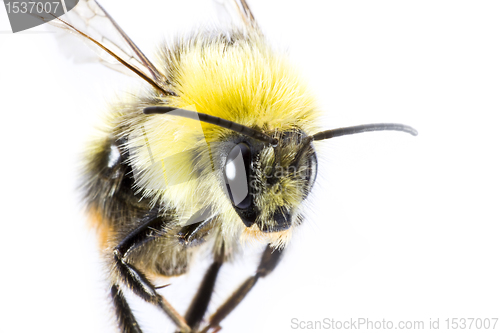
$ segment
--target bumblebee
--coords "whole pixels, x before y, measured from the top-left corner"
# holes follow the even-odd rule
[[[92,26],[92,19],[97,16],[115,30],[125,46],[120,47],[112,40],[94,37],[72,23],[56,18],[51,22],[93,43],[108,58],[136,74],[149,84],[149,88],[135,92],[114,105],[110,111],[103,132],[88,148],[82,185],[90,222],[97,231],[101,251],[107,263],[110,293],[118,325],[122,332],[142,332],[124,294],[125,288],[156,306],[169,317],[181,332],[206,332],[220,329],[221,322],[232,312],[259,280],[272,272],[278,264],[291,237],[305,219],[304,207],[316,179],[318,164],[315,142],[340,136],[372,131],[395,130],[417,135],[413,128],[400,124],[372,124],[321,131],[319,124],[320,111],[313,94],[294,65],[267,41],[245,0],[225,3],[226,9],[242,23],[229,29],[213,29],[198,31],[159,48],[156,62],[151,62],[96,1],[81,1],[72,12],[83,20],[86,26]],[[206,316],[218,273],[223,264],[232,261],[240,252],[241,244],[247,240],[255,240],[267,244],[255,273],[244,281],[213,314]],[[212,261],[186,313],[178,313],[152,282],[155,277],[172,277],[187,273],[199,251],[209,252]]]

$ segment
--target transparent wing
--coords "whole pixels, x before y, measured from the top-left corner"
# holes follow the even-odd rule
[[[219,20],[222,24],[237,24],[235,25],[243,24],[244,27],[249,30],[254,30],[261,33],[261,31],[250,8],[245,0],[212,0],[215,4],[216,9]]]
[[[80,0],[75,8],[64,15],[64,20],[72,26],[72,27],[57,19],[50,21],[49,24],[68,31],[77,36],[83,38],[88,42],[88,39],[77,33],[75,34],[73,27],[91,37],[106,47],[122,59],[148,75],[157,82],[165,82],[164,77],[141,51],[129,37],[96,0]],[[96,53],[100,62],[111,68],[130,75],[132,73],[126,68],[114,57],[94,43],[87,43]]]
[[[133,72],[161,92],[167,95],[176,95],[168,89],[166,79],[156,68],[125,33],[105,10],[94,0],[80,0],[75,8],[66,14],[64,19],[59,18],[48,12],[43,13],[52,16],[50,21],[44,16],[31,13],[29,14],[51,25],[67,31],[81,38],[94,49],[102,62],[112,68],[128,74]]]

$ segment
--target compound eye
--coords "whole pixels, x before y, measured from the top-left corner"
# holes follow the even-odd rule
[[[312,149],[312,154],[309,158],[308,162],[309,168],[308,176],[307,179],[309,184],[309,188],[308,191],[310,191],[315,182],[317,175],[317,171],[318,165],[316,153],[313,147]]]
[[[245,209],[249,207],[251,203],[251,196],[249,192],[248,179],[248,174],[250,170],[251,154],[249,146],[244,143],[239,143],[230,151],[224,169],[224,176],[229,196],[234,206],[241,209]]]

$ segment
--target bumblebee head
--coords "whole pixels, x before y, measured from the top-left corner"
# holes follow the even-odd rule
[[[229,144],[223,149],[222,172],[225,184],[225,192],[234,209],[246,227],[256,231],[256,227],[263,233],[283,232],[301,223],[300,206],[311,190],[314,184],[317,172],[317,156],[312,142],[350,134],[372,131],[395,130],[417,135],[417,130],[405,125],[388,123],[363,125],[329,130],[310,135],[298,128],[293,128],[281,131],[277,130],[272,134],[267,134],[260,130],[217,117],[202,113],[170,107],[157,106],[144,108],[144,114],[170,114],[196,120],[232,130],[235,135],[223,141]]]
[[[237,213],[246,227],[251,227],[255,224],[262,232],[275,232],[287,230],[296,222],[300,220],[298,208],[311,190],[316,178],[317,170],[317,158],[314,148],[303,131],[298,129],[278,133],[274,136],[276,140],[274,145],[267,144],[243,137],[230,148],[222,171],[226,186],[226,193]]]

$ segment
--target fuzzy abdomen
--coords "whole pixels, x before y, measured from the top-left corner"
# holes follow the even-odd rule
[[[142,198],[133,188],[134,181],[132,169],[127,163],[127,154],[123,147],[124,142],[114,140],[111,135],[93,147],[93,153],[87,161],[87,168],[84,175],[85,182],[83,185],[86,203],[91,226],[95,228],[98,234],[101,251],[112,267],[112,251],[125,241],[126,237],[147,222],[154,218],[158,220],[155,229],[150,231],[149,238],[141,244],[130,254],[128,261],[144,272],[149,275],[171,276],[183,274],[187,269],[189,255],[176,236],[180,228],[175,226],[176,222],[175,211],[163,211],[158,207],[150,207],[149,200]]]

